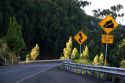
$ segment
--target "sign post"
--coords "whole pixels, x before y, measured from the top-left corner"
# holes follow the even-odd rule
[[[81,43],[80,45],[80,57],[81,55]]]
[[[108,48],[108,44],[112,44],[113,42],[113,35],[109,35],[109,33],[115,29],[118,25],[118,23],[113,19],[114,18],[110,15],[105,18],[100,22],[99,23],[99,24],[102,28],[107,34],[106,35],[102,35],[102,43],[105,43],[106,45],[105,57],[104,64],[106,67],[107,63],[107,54]]]
[[[80,43],[80,49],[79,47],[80,53],[81,56],[81,47],[82,43],[86,41],[87,37],[83,32],[79,31],[74,37],[74,38],[78,43],[79,45]]]
[[[109,34],[105,35],[102,35],[102,43],[105,43],[106,44],[106,48],[105,55],[104,65],[107,65],[107,56],[108,44],[112,44],[113,42],[113,37],[114,39],[113,35],[107,35]]]
[[[106,67],[107,63],[107,54],[108,44],[106,42],[106,46],[105,57],[104,64]]]

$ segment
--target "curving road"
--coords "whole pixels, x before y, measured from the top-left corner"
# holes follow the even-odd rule
[[[72,73],[62,70],[55,66],[57,66],[61,64],[59,63],[38,63],[40,64],[35,64],[21,65],[17,66],[7,69],[1,70],[0,73],[0,83],[111,83],[109,82],[104,81],[94,78],[89,77],[91,76],[86,76],[76,75]]]

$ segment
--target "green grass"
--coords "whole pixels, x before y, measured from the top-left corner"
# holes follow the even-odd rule
[[[76,59],[78,60],[73,60],[74,63],[86,64],[87,65],[92,65],[92,61],[91,61],[87,59]]]

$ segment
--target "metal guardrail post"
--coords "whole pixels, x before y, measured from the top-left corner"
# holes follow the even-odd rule
[[[77,73],[77,69],[78,68],[74,67],[74,72]]]
[[[70,71],[70,66],[68,66],[68,70]]]
[[[69,71],[71,71],[71,67],[69,65]]]
[[[78,68],[76,66],[76,73],[78,73]]]
[[[69,70],[69,66],[67,66],[67,70]]]
[[[72,66],[72,72],[74,72],[74,68]]]
[[[69,71],[71,71],[71,67],[69,65]]]
[[[112,74],[112,83],[115,83],[115,76],[116,75]]]
[[[87,74],[87,70],[84,70],[84,74]]]
[[[71,72],[73,72],[73,68],[71,66]]]
[[[91,71],[91,75],[93,78],[94,74],[94,71]]]
[[[78,74],[80,74],[81,69],[79,67],[78,70]]]
[[[107,80],[107,73],[104,73],[104,80]]]
[[[74,72],[74,67],[72,67],[72,72]]]
[[[76,72],[78,75],[78,68],[76,66]]]
[[[82,74],[82,69],[80,69],[80,74]]]
[[[66,68],[66,66],[64,65],[65,70]]]
[[[74,68],[74,74],[76,71],[75,66]]]
[[[122,77],[121,83],[125,83],[125,77]]]
[[[67,70],[69,71],[69,66],[67,66]]]
[[[97,78],[100,78],[100,72],[96,72],[97,74]]]

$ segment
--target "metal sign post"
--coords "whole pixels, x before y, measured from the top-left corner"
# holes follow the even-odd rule
[[[80,57],[81,55],[81,43],[80,45]]]
[[[107,51],[108,47],[108,44],[112,44],[113,42],[114,36],[112,35],[106,34],[105,36],[103,33],[102,38],[101,42],[105,44],[106,44],[105,57],[104,64],[106,67],[107,63],[107,53],[108,49]]]
[[[105,43],[106,45],[105,57],[104,64],[106,67],[107,63],[107,54],[108,44],[112,44],[113,42],[113,35],[109,35],[109,33],[115,29],[118,25],[118,24],[113,18],[110,14],[109,16],[108,16],[105,18],[100,22],[99,23],[99,24],[102,28],[107,34],[106,35],[102,35],[102,43]]]
[[[108,43],[106,43],[106,47],[105,56],[105,60],[104,64],[106,67],[107,63],[107,55]]]

